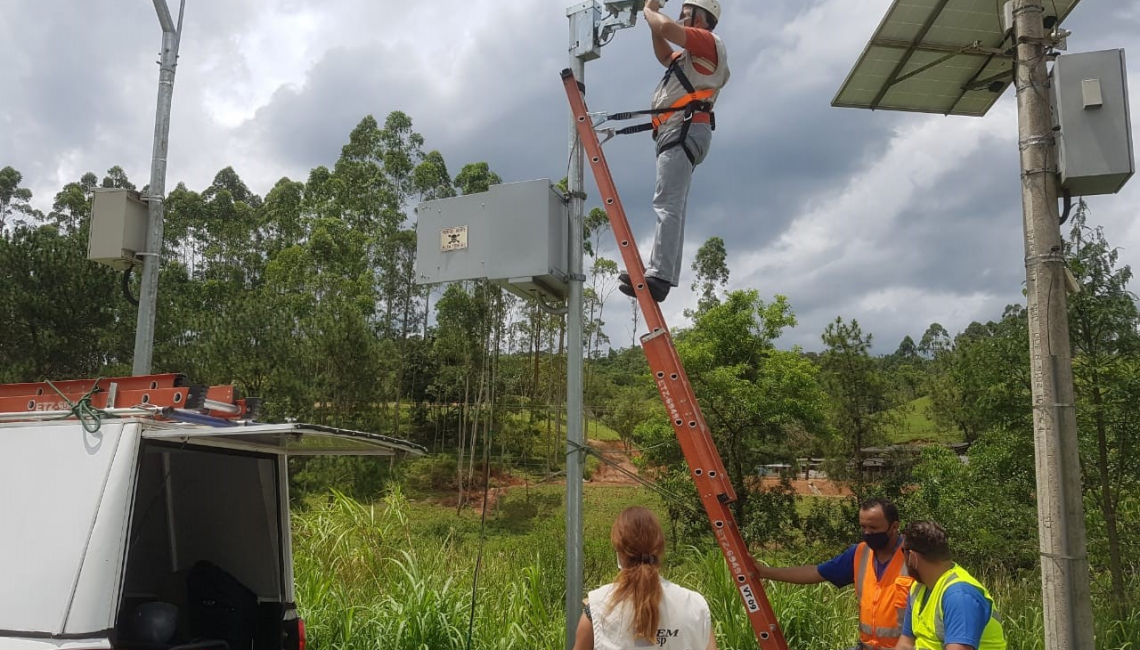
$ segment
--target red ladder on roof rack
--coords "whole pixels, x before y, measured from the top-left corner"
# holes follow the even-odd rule
[[[585,103],[583,88],[568,68],[561,73],[578,134],[587,155],[626,268],[636,292],[636,298],[649,332],[640,339],[647,359],[716,538],[736,583],[761,650],[787,650],[787,644],[771,607],[757,570],[729,507],[736,497],[682,365],[658,304],[650,295],[646,284],[644,267]]]
[[[90,404],[94,409],[104,410],[140,408],[173,409],[199,412],[216,418],[239,419],[250,417],[257,404],[256,400],[239,398],[233,385],[203,386],[190,385],[185,375],[173,373],[140,376],[35,382],[31,383],[0,384],[0,414],[26,414],[30,416],[71,410],[69,402],[74,403],[89,395]]]

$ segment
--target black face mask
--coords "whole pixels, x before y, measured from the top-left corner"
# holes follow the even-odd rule
[[[890,532],[879,532],[877,533],[864,533],[862,537],[864,542],[872,549],[877,551],[886,548],[890,541]]]

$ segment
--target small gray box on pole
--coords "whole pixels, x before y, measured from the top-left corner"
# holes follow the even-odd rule
[[[135,191],[124,189],[100,189],[94,189],[89,234],[88,259],[121,271],[141,262],[136,254],[145,251],[148,215],[148,206]]]
[[[567,295],[569,278],[567,257],[568,209],[565,196],[546,179],[495,185],[486,192],[424,202],[418,206],[416,274],[418,284],[425,284],[485,278],[525,298],[533,299],[562,300]]]
[[[1058,152],[1062,187],[1079,196],[1110,194],[1118,192],[1134,173],[1135,168],[1128,99],[1124,50],[1115,50],[1063,55],[1057,58],[1052,71],[1052,91],[1054,95],[1055,119],[1060,129]]]

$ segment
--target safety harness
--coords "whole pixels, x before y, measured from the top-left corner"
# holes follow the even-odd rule
[[[696,165],[695,155],[688,147],[686,142],[693,116],[698,113],[708,113],[710,118],[710,128],[715,131],[715,113],[713,113],[713,104],[710,100],[716,93],[716,89],[696,89],[678,64],[679,56],[670,62],[660,86],[667,84],[671,76],[674,76],[687,93],[668,107],[616,113],[607,116],[607,120],[612,121],[628,120],[645,115],[652,116],[651,122],[609,131],[614,135],[624,135],[653,130],[653,140],[657,139],[659,129],[678,111],[683,111],[683,120],[678,139],[658,146],[658,154],[678,146],[682,148],[691,164]]]

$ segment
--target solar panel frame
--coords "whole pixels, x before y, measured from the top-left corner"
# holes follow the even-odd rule
[[[984,116],[1013,81],[1012,39],[1002,29],[1003,0],[895,0],[832,101],[832,106],[972,116]],[[1042,0],[1046,16],[1056,16],[1058,23],[1068,16],[1079,0]]]

